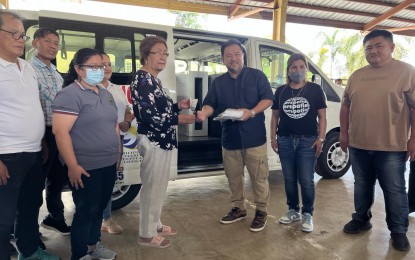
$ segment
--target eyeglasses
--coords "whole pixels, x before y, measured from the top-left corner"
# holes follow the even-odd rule
[[[158,51],[156,52],[150,52],[148,53],[154,54],[158,56],[164,56],[168,57],[169,55],[169,53],[167,52]]]
[[[8,33],[11,34],[13,39],[17,40],[22,39],[26,42],[31,38],[28,35],[27,37],[25,33],[20,33],[8,31],[1,28],[0,29],[0,30]]]
[[[105,70],[106,66],[104,65],[99,65],[101,66],[95,65],[89,65],[81,64],[83,65],[78,65],[82,68],[84,67],[92,69],[94,71],[101,70]]]

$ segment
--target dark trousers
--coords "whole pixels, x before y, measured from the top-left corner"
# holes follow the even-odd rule
[[[39,229],[38,222],[39,210],[43,202],[42,193],[46,177],[42,167],[42,159],[41,152],[31,153],[22,152],[24,153],[5,154],[1,154],[0,159],[7,167],[10,177],[6,185],[0,185],[0,260],[9,260],[9,249],[10,229],[15,223],[15,234],[17,247],[23,256],[27,257],[33,254],[37,250],[39,241]]]
[[[63,187],[68,184],[67,168],[63,166],[63,165],[59,159],[59,152],[57,148],[55,137],[52,132],[52,126],[46,126],[45,136],[45,140],[49,149],[49,154],[48,159],[44,165],[44,169],[46,173],[47,177],[46,182],[46,203],[49,214],[50,213],[51,217],[57,220],[64,220],[64,205],[62,201],[62,196],[61,196]]]
[[[406,189],[405,175],[406,165],[406,151],[390,152],[392,151],[372,151],[349,147],[349,151],[351,156],[353,174],[355,179],[354,188],[355,213],[351,214],[353,219],[362,222],[370,221],[372,214],[371,210],[375,197],[375,190],[376,180],[378,180],[379,184],[383,191],[386,215],[386,222],[391,233],[400,233],[407,234],[409,222],[408,217],[408,201]]]
[[[415,212],[415,161],[411,161],[410,164],[410,169],[408,187],[408,197],[409,213]]]
[[[90,175],[90,177],[81,176],[85,188],[76,189],[71,185],[73,199],[75,206],[75,212],[71,228],[71,242],[72,260],[77,260],[87,254],[87,245],[94,245],[100,240],[100,231],[102,220],[102,214],[111,196],[115,182],[116,172],[116,164],[102,168],[87,171]]]

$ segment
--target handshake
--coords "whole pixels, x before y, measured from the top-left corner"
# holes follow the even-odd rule
[[[193,112],[190,114],[179,114],[179,124],[192,124],[196,122],[204,122],[208,116],[207,116],[201,111],[196,111],[197,103],[198,103],[198,99],[184,99],[178,103],[179,110],[184,109],[189,109]]]

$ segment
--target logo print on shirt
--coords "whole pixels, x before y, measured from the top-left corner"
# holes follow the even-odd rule
[[[308,112],[310,109],[310,105],[308,101],[305,98],[301,97],[294,97],[285,101],[283,105],[283,110],[290,118],[297,119],[303,118]]]

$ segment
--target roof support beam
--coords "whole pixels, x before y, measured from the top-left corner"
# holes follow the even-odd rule
[[[7,10],[9,7],[9,1],[7,0],[0,0],[0,5],[4,6]],[[0,8],[1,10],[1,6]]]
[[[232,16],[233,17],[240,7],[239,8],[239,4],[241,4],[241,2],[245,1],[243,0],[237,0],[234,2],[236,3],[232,5],[229,10],[228,18],[229,20]]]
[[[400,31],[415,30],[415,26],[409,26],[407,27],[393,28],[387,29],[392,32]]]
[[[390,10],[363,26],[363,28],[362,33],[371,29],[381,22],[385,20],[414,3],[414,0],[405,0],[395,7],[390,9]]]
[[[266,9],[272,8],[274,6],[274,2],[267,4],[259,8],[253,9],[251,10],[240,14],[232,17],[227,20],[229,21],[234,20],[239,18],[243,18],[260,12]]]
[[[285,42],[285,32],[287,16],[287,12],[288,0],[274,0],[274,5],[278,7],[278,9],[274,10],[273,15],[273,32],[272,39],[276,41]]]

